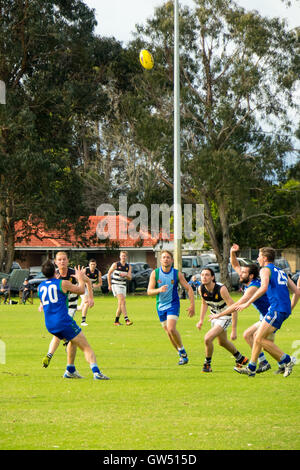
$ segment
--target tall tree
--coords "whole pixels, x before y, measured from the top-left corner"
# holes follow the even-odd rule
[[[293,31],[289,31],[285,22],[277,18],[264,18],[256,12],[247,12],[230,0],[196,0],[194,12],[185,6],[180,12],[181,64],[180,68],[181,78],[182,177],[183,198],[203,204],[205,209],[205,227],[221,268],[222,279],[229,283],[227,268],[231,239],[231,224],[253,215],[254,205],[248,204],[253,189],[270,190],[270,181],[279,179],[285,170],[285,156],[291,148],[291,120],[288,111],[295,106],[295,88],[299,75],[299,63],[294,53],[299,46],[299,39]],[[125,98],[121,104],[124,120],[129,122],[134,129],[135,142],[142,148],[147,147],[153,158],[159,162],[162,175],[172,185],[173,150],[171,141],[173,117],[173,2],[168,2],[156,10],[154,17],[137,29],[136,39],[130,47],[137,52],[142,46],[150,48],[155,58],[155,68],[135,78],[135,95]]]
[[[66,235],[71,226],[79,234],[82,229],[82,223],[78,223],[79,216],[84,214],[82,199],[82,180],[77,170],[81,163],[82,154],[78,148],[78,137],[83,119],[94,119],[101,115],[106,102],[105,95],[99,86],[99,72],[96,66],[99,43],[93,33],[96,22],[93,12],[81,0],[56,0],[51,1],[35,0],[0,0],[0,78],[6,83],[7,95],[6,105],[0,105],[0,270],[9,270],[14,256],[14,244],[17,237],[27,237],[41,220],[46,228],[56,228]],[[22,233],[15,233],[17,221],[23,221]]]

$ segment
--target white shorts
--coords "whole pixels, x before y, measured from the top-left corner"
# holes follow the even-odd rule
[[[88,290],[86,286],[85,287],[85,293],[81,295],[80,296],[82,300],[85,300],[85,297],[88,296]]]
[[[211,321],[211,327],[220,326],[225,332],[231,324],[232,323],[232,319],[231,316],[222,316],[224,317],[220,317]]]
[[[116,297],[116,296],[121,294],[125,296],[123,297],[126,297],[126,285],[122,285],[112,284],[112,291],[114,296]]]

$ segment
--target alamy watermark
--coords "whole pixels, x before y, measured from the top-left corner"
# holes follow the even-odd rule
[[[175,210],[178,215],[179,220],[183,220],[183,228],[180,224],[179,232],[176,237],[181,240],[194,241],[198,249],[202,248],[204,240],[204,206],[200,204],[187,204],[170,207],[168,204],[152,204],[150,210],[144,205],[139,203],[133,204],[129,207],[126,195],[119,197],[119,207],[117,211],[112,204],[101,204],[97,209],[96,215],[104,218],[97,224],[96,234],[100,240],[114,239],[123,240],[129,239],[134,240],[146,240],[152,238],[169,241],[171,237],[171,225]],[[119,216],[117,224],[116,216]]]

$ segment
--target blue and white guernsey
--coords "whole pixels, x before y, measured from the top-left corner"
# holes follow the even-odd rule
[[[271,263],[265,266],[270,270],[271,274],[268,288],[267,293],[270,303],[269,312],[281,312],[287,315],[291,315],[291,304],[288,286],[288,279],[287,274],[283,271],[276,267]]]
[[[259,311],[260,316],[260,320],[262,320],[267,313],[270,306],[269,298],[268,298],[267,294],[265,294],[259,298],[255,301],[253,303],[254,307]],[[248,286],[244,286],[243,288],[243,292],[244,292],[249,288],[253,286],[259,288],[261,287],[261,283],[260,279],[253,279]]]

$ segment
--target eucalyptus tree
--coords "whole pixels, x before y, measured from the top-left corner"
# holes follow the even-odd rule
[[[0,0],[0,78],[6,85],[6,105],[0,105],[0,270],[9,270],[13,259],[15,241],[19,238],[26,238],[41,221],[46,228],[55,228],[66,234],[72,228],[79,233],[83,227],[78,221],[79,216],[84,214],[82,199],[82,179],[77,170],[81,166],[83,153],[79,147],[80,126],[85,120],[98,118],[106,104],[105,94],[99,85],[99,72],[97,68],[99,55],[99,41],[94,35],[95,19],[94,12],[87,7],[83,1],[75,0]],[[16,234],[17,221],[22,221],[22,230]]]
[[[203,203],[205,210],[205,227],[221,268],[222,278],[228,283],[227,265],[231,241],[231,226],[254,215],[264,217],[258,205],[248,203],[254,190],[257,194],[272,190],[270,182],[279,180],[285,171],[285,156],[292,147],[291,138],[293,122],[288,111],[296,107],[296,87],[299,82],[299,62],[295,53],[299,48],[299,39],[295,31],[290,31],[285,21],[277,18],[265,18],[255,11],[247,12],[231,0],[195,0],[195,9],[181,8],[180,15],[181,149],[183,198],[191,202]],[[163,179],[172,185],[173,163],[172,127],[173,121],[173,2],[169,1],[155,10],[153,18],[148,19],[146,25],[137,27],[136,36],[130,47],[137,52],[142,47],[150,49],[155,59],[155,68],[134,77],[135,91],[131,96],[125,95],[120,105],[125,121],[130,122],[137,145],[148,150]]]

